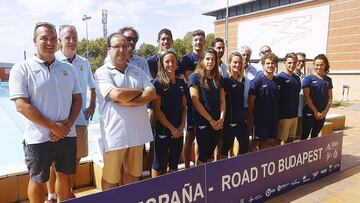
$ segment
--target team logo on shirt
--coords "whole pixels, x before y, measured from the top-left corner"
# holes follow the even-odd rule
[[[68,76],[68,72],[66,70],[62,70],[64,76]]]
[[[84,69],[83,65],[80,65],[80,70],[83,71]]]
[[[168,136],[164,135],[158,135],[159,138],[162,139],[166,138]]]
[[[232,86],[234,89],[237,85],[238,84],[233,84]]]
[[[35,70],[33,71],[35,75],[36,74],[40,72],[42,70]]]
[[[318,81],[312,81],[313,85],[314,84],[318,83]]]
[[[263,84],[262,87],[263,88],[267,87],[267,84]]]
[[[285,80],[285,83],[289,83],[291,81],[289,80]]]

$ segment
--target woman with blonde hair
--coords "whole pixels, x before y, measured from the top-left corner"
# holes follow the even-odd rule
[[[226,95],[226,106],[227,108],[223,133],[223,144],[221,154],[222,154],[222,158],[226,158],[230,149],[232,149],[233,143],[235,136],[239,143],[239,147],[238,154],[243,154],[249,151],[249,143],[248,128],[246,122],[246,117],[244,105],[244,95],[245,83],[243,61],[242,55],[238,52],[233,52],[229,57],[229,77],[223,79],[223,82]]]

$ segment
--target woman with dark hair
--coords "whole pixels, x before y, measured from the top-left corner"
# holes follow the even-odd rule
[[[218,61],[217,52],[211,48],[205,51],[196,67],[195,71],[190,75],[189,82],[189,86],[190,94],[193,105],[194,118],[195,130],[195,134],[199,149],[199,155],[197,165],[211,161],[212,155],[221,135],[221,131],[225,117],[226,102],[225,101],[225,93],[223,87],[222,80],[218,68]]]
[[[238,154],[243,154],[249,151],[249,143],[248,128],[246,122],[246,118],[244,106],[244,93],[245,83],[243,61],[242,55],[238,52],[233,52],[229,57],[229,69],[228,69],[230,77],[223,79],[224,87],[226,95],[226,105],[227,109],[226,114],[223,135],[223,144],[221,154],[223,159],[224,158],[228,157],[228,153],[230,149],[232,149],[234,138],[236,137],[239,143],[239,147]]]
[[[320,54],[314,58],[313,65],[314,63],[314,71],[312,74],[305,77],[302,84],[304,96],[305,104],[303,111],[303,126],[302,130],[301,139],[307,139],[311,131],[311,138],[317,137],[323,126],[325,121],[326,115],[328,112],[332,102],[332,90],[333,86],[331,78],[327,76],[330,66],[327,58],[324,54]]]
[[[176,78],[175,74],[177,61],[176,55],[173,50],[166,50],[160,53],[160,59],[158,65],[158,70],[157,77],[153,82],[153,84],[156,89],[157,95],[157,99],[152,102],[156,119],[156,131],[154,141],[154,158],[152,168],[152,177],[158,176],[167,172],[167,165],[170,172],[178,170],[178,163],[181,153],[183,145],[183,132],[185,124],[186,112],[186,100],[185,93],[186,87],[184,82],[182,79]]]

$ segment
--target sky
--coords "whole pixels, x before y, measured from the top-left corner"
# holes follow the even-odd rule
[[[167,28],[172,31],[174,39],[181,38],[188,32],[196,29],[200,29],[204,30],[206,34],[210,33],[214,33],[214,27],[215,17],[201,15],[202,13],[226,7],[226,0],[118,0],[59,0],[55,1],[43,0],[0,0],[0,43],[1,47],[0,52],[0,62],[14,63],[24,59],[24,51],[26,51],[27,58],[33,56],[35,52],[34,44],[32,40],[33,36],[33,28],[36,22],[46,21],[54,24],[57,28],[61,25],[66,24],[70,24],[76,26],[78,31],[79,39],[85,38],[86,34],[86,26],[81,17],[85,14],[92,17],[88,22],[88,32],[89,40],[98,38],[103,36],[102,25],[102,9],[107,9],[108,16],[107,21],[108,34],[116,31],[123,26],[133,26],[139,33],[140,37],[138,46],[145,42],[156,45],[157,32],[163,28]],[[240,0],[230,0],[230,5],[238,3]]]

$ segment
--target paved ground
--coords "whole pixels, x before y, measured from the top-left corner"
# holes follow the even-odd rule
[[[305,202],[309,203],[316,202],[353,202],[351,203],[360,202],[360,107],[360,101],[356,101],[354,105],[343,108],[332,108],[329,113],[338,113],[345,114],[346,116],[344,135],[343,141],[342,162],[341,171],[328,177],[324,178],[319,181],[298,188],[272,199],[267,202]]]

